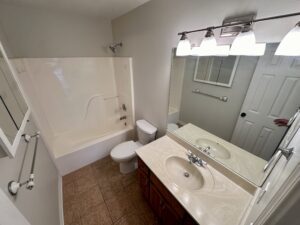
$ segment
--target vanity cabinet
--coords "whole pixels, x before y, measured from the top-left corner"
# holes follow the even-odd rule
[[[138,157],[138,168],[139,182],[144,196],[159,219],[162,225],[199,225],[193,219],[180,204],[167,189],[160,181],[150,170],[144,162]]]

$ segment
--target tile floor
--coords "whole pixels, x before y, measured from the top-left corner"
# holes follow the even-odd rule
[[[94,163],[69,174],[63,177],[64,216],[65,225],[152,225],[157,225],[158,223],[156,218],[146,201],[144,200],[139,186],[136,172],[126,175],[122,175],[119,171],[118,165],[110,159],[109,156]]]

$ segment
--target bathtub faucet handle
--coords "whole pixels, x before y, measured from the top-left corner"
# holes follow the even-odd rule
[[[122,116],[121,115],[120,120],[126,120],[127,118],[127,116]]]

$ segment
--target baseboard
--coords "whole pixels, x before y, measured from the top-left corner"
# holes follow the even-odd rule
[[[58,182],[58,205],[59,213],[60,225],[64,225],[64,219],[63,202],[63,187],[62,176],[59,175]]]

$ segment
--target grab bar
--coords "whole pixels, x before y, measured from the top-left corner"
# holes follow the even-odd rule
[[[228,97],[226,96],[219,96],[221,97],[213,95],[206,93],[202,92],[198,89],[194,89],[193,91],[192,89],[192,93],[200,94],[203,95],[217,99],[221,101],[226,102],[228,101]]]
[[[115,96],[111,96],[103,98],[104,100],[108,100],[120,97],[117,95]]]
[[[32,190],[33,189],[35,184],[34,181],[34,171],[36,159],[38,144],[39,139],[40,135],[40,132],[36,132],[36,134],[32,135],[33,136],[26,134],[21,135],[24,137],[26,144],[26,150],[25,154],[27,153],[27,149],[30,141],[32,138],[35,138],[35,143],[34,150],[31,167],[30,174],[28,180],[24,181],[25,182],[20,182],[20,177],[19,175],[18,181],[15,181],[13,180],[8,183],[8,190],[10,194],[14,196],[15,195],[17,194],[19,189],[23,186],[26,185],[26,187],[28,190]],[[22,164],[21,170],[23,169],[23,165]],[[20,171],[20,175],[21,174],[22,171]]]

